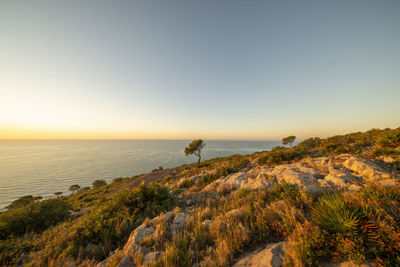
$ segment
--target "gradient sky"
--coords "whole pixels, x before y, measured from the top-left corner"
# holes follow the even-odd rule
[[[194,138],[217,139],[277,139],[290,134],[303,138],[314,136],[322,137],[354,131],[400,126],[400,1],[319,1],[221,1],[217,0],[185,1],[34,1],[2,0],[0,4],[0,139],[107,139],[190,139]]]

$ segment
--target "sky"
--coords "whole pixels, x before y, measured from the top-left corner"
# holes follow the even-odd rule
[[[191,1],[80,1],[2,0],[0,6],[0,139],[258,139],[279,139],[288,135],[295,135],[300,139],[315,136],[323,137],[375,128],[400,127],[400,1],[338,1],[231,1],[213,0]]]

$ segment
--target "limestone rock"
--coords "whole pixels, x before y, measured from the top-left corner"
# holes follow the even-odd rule
[[[391,163],[395,162],[395,159],[389,156],[381,156],[377,158],[377,159],[382,161],[386,163]]]
[[[129,239],[129,240],[132,239],[134,244],[138,244],[147,237],[152,235],[154,233],[155,229],[152,225],[148,226],[142,224],[141,226],[137,227],[131,235]]]
[[[143,265],[146,266],[150,266],[158,260],[163,254],[162,252],[151,252],[147,254],[146,255],[143,259]]]
[[[133,260],[130,256],[125,256],[119,263],[117,267],[134,267],[136,266]]]
[[[383,179],[387,179],[390,178],[390,174],[386,172],[381,168],[375,164],[369,161],[362,159],[353,157],[349,157],[343,164],[345,167],[364,177],[367,181],[375,181]]]
[[[187,216],[185,213],[181,212],[178,212],[171,226],[171,230],[173,234],[175,234],[183,228],[186,222]]]
[[[173,211],[170,211],[166,213],[156,217],[151,221],[153,222],[157,222],[161,220],[165,220],[167,222],[171,222],[174,217],[174,215]]]
[[[140,253],[141,255],[145,255],[151,251],[150,248],[136,244],[129,242],[130,241],[129,239],[124,248],[124,253],[129,256],[134,257],[136,253],[137,254]]]
[[[271,244],[264,248],[261,248],[242,257],[232,266],[235,267],[245,267],[249,266],[256,267],[278,267],[282,266],[282,261],[284,253],[284,242],[277,243]]]
[[[155,232],[155,228],[151,225],[147,226],[143,224],[142,224],[133,231],[124,247],[124,253],[128,255],[133,257],[136,253],[140,253],[144,255],[150,251],[150,249],[146,247],[140,245],[140,242],[145,239],[145,238],[150,236]]]

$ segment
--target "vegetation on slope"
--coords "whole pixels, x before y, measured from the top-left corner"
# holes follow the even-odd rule
[[[395,160],[386,166],[394,170],[399,170],[400,144],[400,128],[380,130],[374,129],[364,133],[355,133],[323,139],[310,138],[291,148],[281,147],[247,156],[236,155],[204,161],[199,164],[191,164],[178,167],[168,176],[158,181],[132,188],[130,184],[136,184],[138,177],[126,178],[117,178],[111,184],[97,183],[93,189],[73,187],[74,195],[45,200],[27,196],[12,203],[7,211],[0,213],[0,265],[14,265],[25,262],[33,266],[58,266],[72,262],[86,266],[91,266],[109,256],[114,249],[122,248],[132,230],[149,218],[153,218],[162,212],[169,211],[177,207],[185,208],[188,199],[192,200],[192,216],[182,231],[176,235],[160,233],[158,240],[147,241],[156,250],[166,252],[157,264],[169,266],[189,266],[195,263],[201,263],[205,266],[226,266],[233,263],[242,252],[265,243],[287,240],[287,251],[285,261],[286,266],[313,266],[322,260],[347,258],[359,263],[365,259],[384,266],[400,266],[400,189],[395,187],[389,188],[370,187],[357,192],[328,192],[321,194],[312,194],[288,184],[278,184],[267,190],[232,190],[228,187],[214,195],[201,190],[215,180],[258,164],[272,165],[295,161],[307,157],[350,153],[372,159],[387,155]],[[213,221],[210,225],[204,224],[205,220]],[[199,175],[196,181],[188,178]],[[119,262],[110,260],[111,265]],[[179,180],[185,180],[178,185]]]

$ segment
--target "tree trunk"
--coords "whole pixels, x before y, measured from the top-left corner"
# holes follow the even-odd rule
[[[198,162],[196,163],[200,164],[201,158],[200,154],[199,156],[198,154]]]

